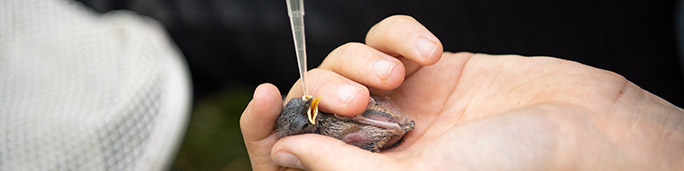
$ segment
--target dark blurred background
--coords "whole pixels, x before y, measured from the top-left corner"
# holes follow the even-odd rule
[[[411,15],[433,32],[442,42],[446,51],[465,51],[495,54],[517,54],[529,56],[541,55],[558,57],[613,71],[622,75],[634,83],[680,107],[684,106],[684,79],[678,37],[682,31],[683,19],[676,15],[680,3],[674,0],[584,0],[562,1],[534,0],[382,0],[369,1],[327,0],[323,1],[305,1],[307,43],[310,68],[316,67],[331,50],[347,42],[363,42],[366,31],[374,24],[386,17],[396,14]],[[79,0],[99,12],[127,9],[160,21],[166,28],[187,59],[192,75],[195,103],[192,116],[186,137],[172,169],[177,170],[249,170],[249,164],[238,126],[239,116],[251,97],[252,90],[259,84],[266,82],[274,83],[285,94],[298,77],[291,33],[284,0]]]

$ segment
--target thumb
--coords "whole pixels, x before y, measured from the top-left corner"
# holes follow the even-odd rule
[[[306,134],[302,135],[292,136],[282,138],[276,142],[271,151],[271,157],[276,164],[287,167],[309,170],[398,170],[398,162],[396,158],[390,157],[380,153],[374,153],[362,149],[358,147],[346,144],[339,140],[333,138],[315,134]]]

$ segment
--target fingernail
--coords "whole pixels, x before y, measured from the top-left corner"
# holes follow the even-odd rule
[[[426,61],[430,59],[437,47],[436,43],[435,43],[427,38],[423,37],[416,39],[418,53],[419,52],[422,56],[422,57],[426,59]]]
[[[375,62],[374,62],[373,66],[377,77],[384,81],[387,80],[392,70],[396,65],[396,63],[386,60],[379,60]]]
[[[337,90],[338,96],[339,101],[343,103],[343,104],[347,104],[360,90],[360,88],[356,86],[349,84],[343,84],[339,86],[338,86]]]
[[[304,169],[304,168],[300,160],[294,155],[290,153],[286,152],[278,152],[275,156],[274,162],[278,165],[286,167],[302,169]]]

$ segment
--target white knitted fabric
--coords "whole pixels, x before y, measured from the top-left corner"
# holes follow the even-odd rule
[[[182,139],[189,113],[190,97],[188,73],[185,63],[177,49],[170,41],[158,23],[129,12],[116,12],[100,15],[77,3],[64,0],[0,0],[0,171],[28,170],[167,170]]]

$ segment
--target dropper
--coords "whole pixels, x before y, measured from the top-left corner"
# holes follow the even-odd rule
[[[305,74],[307,70],[307,61],[305,41],[304,22],[304,7],[303,0],[286,0],[287,4],[288,14],[290,20],[294,42],[296,52],[296,56],[298,61],[299,72],[301,80],[302,89],[304,94],[303,98],[310,98],[312,97],[308,94],[308,90],[306,84]]]

